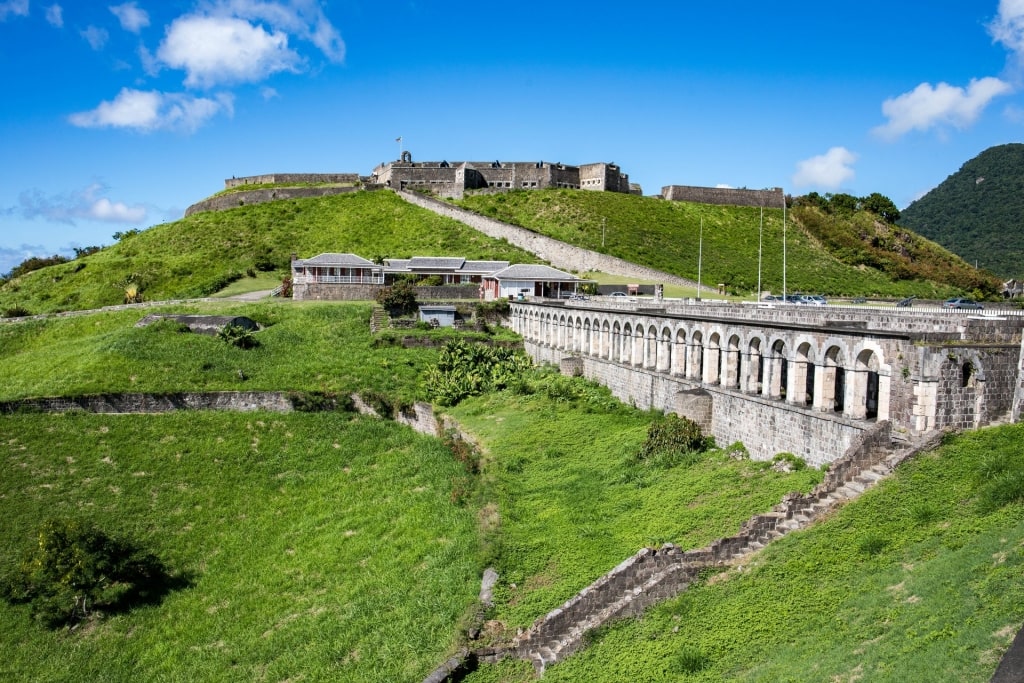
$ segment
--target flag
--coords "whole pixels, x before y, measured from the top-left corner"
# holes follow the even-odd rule
[[[398,143],[402,142],[402,139],[404,139],[400,136],[394,140],[396,141],[394,142]]]

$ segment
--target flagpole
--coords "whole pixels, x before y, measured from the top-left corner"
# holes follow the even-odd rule
[[[703,219],[701,216],[700,223],[699,244],[698,275],[697,300],[701,300],[701,288],[702,290],[701,281],[702,259],[702,247],[703,225]]]
[[[783,194],[783,241],[783,289],[784,301],[786,301],[787,290],[786,271],[787,264],[786,260],[787,256],[786,249],[786,205],[784,191]]]
[[[397,158],[401,159],[403,151],[403,136],[399,136],[396,140],[396,141],[399,145],[399,157]]]
[[[760,301],[761,284],[762,262],[763,230],[763,223],[764,207],[762,203],[760,214],[759,239],[758,265],[757,288],[755,294],[755,301]]]

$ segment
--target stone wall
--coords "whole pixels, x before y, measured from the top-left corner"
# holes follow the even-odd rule
[[[537,344],[528,340],[524,342],[526,352],[538,363],[548,363],[573,370],[582,365],[582,375],[603,384],[621,401],[639,408],[675,412],[707,426],[707,402],[686,401],[694,390],[702,390],[711,400],[710,428],[706,430],[722,447],[738,441],[743,443],[753,459],[770,460],[780,452],[790,452],[803,458],[810,464],[816,466],[831,462],[842,455],[873,423],[846,419],[839,415],[812,411],[780,401],[734,391],[718,386],[705,386],[680,377],[588,356],[571,356],[573,365],[567,365],[566,352]]]
[[[25,399],[0,402],[0,414],[27,412],[59,413],[81,411],[95,413],[122,414],[141,414],[169,412],[179,410],[223,410],[250,412],[262,410],[276,412],[292,412],[293,405],[284,392],[254,392],[184,392],[160,394],[131,393]]]
[[[667,200],[692,202],[719,205],[776,208],[781,209],[783,205],[784,195],[782,188],[759,190],[672,185],[662,187],[662,197]]]
[[[327,174],[305,173],[277,173],[273,174],[266,174],[227,179],[224,182],[226,189],[240,186],[261,184],[335,183],[355,184],[360,181],[360,175],[356,173],[339,173]]]
[[[386,287],[382,285],[353,284],[293,284],[293,300],[349,301],[364,300],[371,301],[375,300],[378,292]],[[452,285],[450,286],[433,286],[413,287],[417,301],[448,301],[480,298],[478,285]]]
[[[504,239],[513,245],[528,251],[557,268],[578,272],[599,271],[628,278],[652,280],[661,283],[695,287],[695,282],[684,278],[634,264],[618,258],[566,244],[557,240],[468,211],[433,198],[409,192],[396,193],[408,202],[461,222],[495,239]]]
[[[365,189],[376,189],[371,187],[366,188],[354,187],[278,187],[236,192],[215,196],[192,205],[185,212],[185,216],[208,211],[219,211],[237,208],[241,206],[265,203],[279,200],[320,197],[355,192]]]

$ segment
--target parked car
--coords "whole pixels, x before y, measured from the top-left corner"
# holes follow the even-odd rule
[[[799,302],[806,305],[823,306],[828,305],[825,297],[818,295],[801,295]]]
[[[958,298],[954,297],[946,300],[942,305],[943,308],[948,309],[984,309],[983,305],[969,298]]]
[[[764,302],[778,302],[783,300],[783,297],[775,295],[769,294],[763,297],[762,300]]]
[[[626,299],[629,297],[625,292],[617,291],[616,292],[612,292],[609,296],[614,299]]]

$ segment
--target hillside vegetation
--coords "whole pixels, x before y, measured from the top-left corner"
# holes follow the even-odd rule
[[[556,239],[696,280],[699,272],[704,285],[724,284],[731,293],[748,294],[757,288],[759,241],[761,249],[761,290],[783,291],[783,252],[785,247],[785,284],[788,291],[820,292],[833,295],[917,296],[923,298],[943,298],[959,291],[995,292],[996,281],[936,245],[887,225],[881,218],[865,211],[827,217],[810,207],[788,213],[784,235],[782,209],[765,209],[762,232],[759,208],[718,206],[609,193],[566,190],[523,190],[506,193],[469,196],[457,203],[484,215],[521,226]]]
[[[1024,221],[1024,144],[1015,143],[991,147],[967,162],[938,186],[913,203],[902,212],[901,224],[957,253],[966,260],[1005,278],[1021,278],[1024,274],[1024,232],[1020,229]]]
[[[245,276],[247,271],[288,273],[291,252],[304,259],[325,252],[351,252],[367,258],[448,255],[536,263],[533,255],[460,224],[404,202],[391,192],[356,192],[322,198],[278,201],[219,212],[203,213],[141,231],[127,231],[116,244],[75,260],[28,273],[0,285],[0,314],[17,306],[29,313],[93,308],[124,303],[126,288],[135,284],[144,300],[206,297]]]
[[[1019,447],[1024,425],[1013,425],[952,437],[938,450],[904,464],[893,477],[813,527],[775,541],[747,563],[701,581],[680,596],[657,606],[640,618],[614,622],[589,635],[587,648],[545,671],[544,681],[603,683],[626,681],[748,681],[761,683],[839,681],[959,683],[988,681],[1024,619],[1024,458]],[[531,665],[520,661],[508,661],[471,673],[466,683],[526,683],[534,679]],[[677,517],[684,520],[688,510],[677,504]]]

